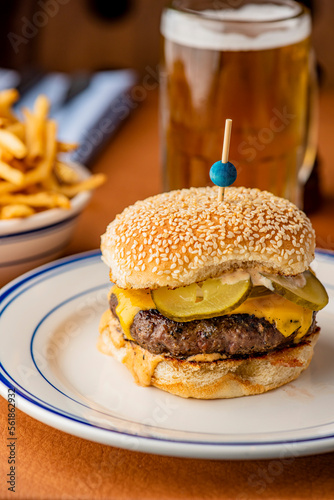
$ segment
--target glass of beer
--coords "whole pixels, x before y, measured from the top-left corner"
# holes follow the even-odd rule
[[[221,158],[225,118],[232,118],[233,125],[229,159],[237,168],[238,176],[236,184],[268,190],[301,206],[303,186],[312,170],[316,152],[316,99],[315,70],[311,47],[311,18],[308,10],[294,0],[172,0],[162,13],[161,24],[163,44],[161,67],[160,108],[161,120],[164,190],[210,185],[209,171],[212,164]]]

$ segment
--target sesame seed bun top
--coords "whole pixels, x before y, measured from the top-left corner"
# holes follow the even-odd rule
[[[314,258],[315,236],[311,223],[305,214],[289,201],[275,196],[268,192],[247,188],[226,188],[224,202],[217,202],[217,187],[203,187],[186,189],[160,194],[138,202],[127,208],[111,222],[102,238],[101,248],[104,262],[110,267],[110,279],[122,288],[155,288],[164,286],[177,287],[204,280],[238,268],[249,268],[262,269],[268,272],[286,275],[296,275],[307,269]]]

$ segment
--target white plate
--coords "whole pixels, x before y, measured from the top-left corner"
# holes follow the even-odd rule
[[[285,458],[334,450],[334,301],[334,255],[318,252],[314,267],[329,292],[330,304],[317,316],[322,332],[311,365],[298,380],[281,388],[262,395],[228,400],[198,401],[179,398],[153,388],[138,387],[125,367],[112,358],[102,354],[96,348],[100,315],[107,308],[108,268],[101,262],[99,252],[95,251],[60,260],[44,266],[17,279],[2,289],[0,305],[1,320],[0,351],[1,355],[0,390],[5,398],[9,387],[15,387],[18,408],[41,421],[74,435],[110,445],[147,452],[174,456],[234,459]]]

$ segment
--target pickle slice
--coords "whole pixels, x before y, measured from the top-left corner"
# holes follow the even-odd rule
[[[316,311],[323,309],[328,304],[328,296],[325,289],[321,283],[312,272],[306,270],[303,274],[305,281],[305,285],[301,287],[297,287],[289,277],[272,275],[260,272],[260,274],[269,280],[275,292],[288,300],[306,308]]]
[[[272,293],[274,293],[271,290],[266,287],[262,285],[258,285],[260,286],[253,286],[251,292],[249,296],[249,298],[256,298],[271,294]]]
[[[223,315],[237,308],[249,296],[252,286],[250,276],[249,279],[243,280],[233,284],[223,284],[219,278],[209,279],[201,283],[195,283],[187,286],[174,289],[163,287],[152,291],[152,297],[158,311],[165,316],[175,321],[190,321],[198,319],[210,318]]]

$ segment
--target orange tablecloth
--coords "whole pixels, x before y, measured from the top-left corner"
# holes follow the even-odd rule
[[[292,458],[286,462],[277,460],[237,461],[198,460],[164,457],[124,450],[90,442],[58,431],[35,420],[17,410],[17,436],[16,493],[7,490],[6,475],[9,471],[7,442],[7,402],[0,397],[0,498],[35,499],[118,499],[122,500],[147,499],[228,499],[249,500],[262,498],[279,499],[302,499],[314,500],[334,498],[334,453],[302,458]],[[159,145],[157,121],[157,93],[149,90],[146,100],[140,104],[95,164],[95,170],[108,173],[108,182],[94,194],[90,205],[82,216],[77,230],[72,242],[67,250],[68,254],[99,247],[99,236],[114,215],[135,200],[160,192]],[[326,93],[321,98],[320,153],[324,200],[321,209],[311,217],[318,236],[318,245],[334,250],[334,152],[333,148],[334,126],[334,93]]]

